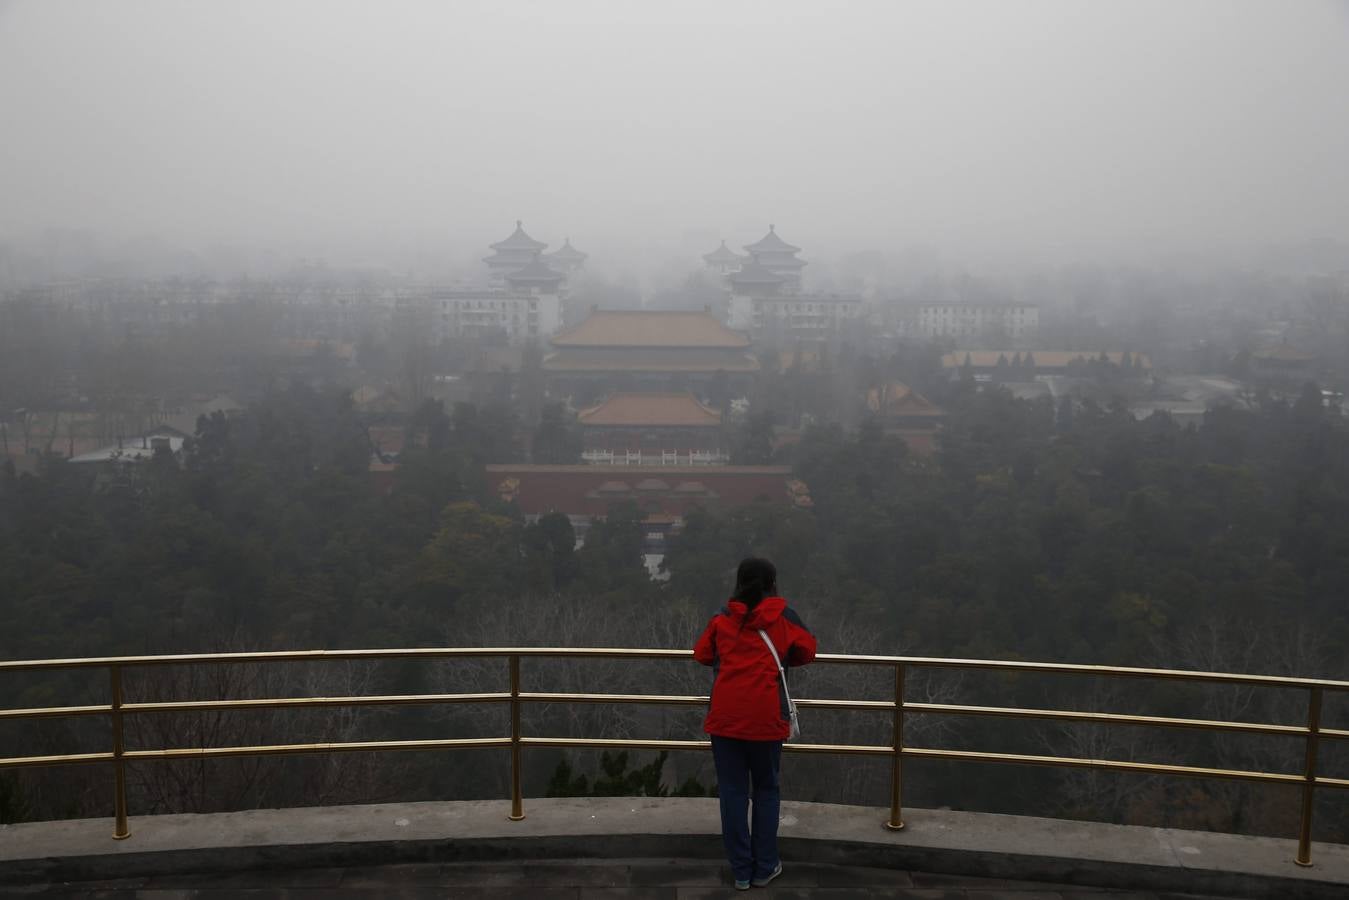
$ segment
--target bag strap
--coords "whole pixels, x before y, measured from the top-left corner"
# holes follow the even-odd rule
[[[768,647],[773,657],[781,678],[782,687],[790,706],[791,701],[790,694],[787,685],[786,675],[777,651],[773,643],[764,630],[758,628],[758,633]]]

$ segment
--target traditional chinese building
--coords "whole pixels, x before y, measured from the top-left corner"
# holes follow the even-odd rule
[[[897,382],[892,382],[867,391],[867,408],[879,421],[886,433],[902,438],[912,453],[926,456],[932,454],[936,447],[936,436],[946,416],[945,412],[922,395],[908,386]]]
[[[619,465],[719,465],[729,462],[720,412],[705,405],[690,393],[616,393],[595,406],[580,412],[577,418],[582,431],[583,459],[590,464]]]
[[[614,392],[706,391],[714,379],[724,378],[730,390],[747,390],[749,379],[759,371],[759,363],[749,350],[749,337],[726,327],[711,313],[680,311],[593,311],[582,323],[553,335],[550,352],[541,363],[553,396],[571,396],[582,401]]]
[[[801,289],[801,270],[807,263],[795,256],[800,249],[783,241],[770,224],[770,231],[763,239],[745,247],[751,257],[725,276],[730,296],[728,323],[730,327],[748,332],[753,337],[775,343],[787,341],[822,341],[837,336],[848,327],[849,322],[862,320],[866,306],[860,297],[851,295],[803,293]]]
[[[784,281],[784,290],[788,292],[799,291],[801,287],[801,270],[808,264],[803,260],[798,259],[796,255],[802,249],[784,241],[776,234],[774,225],[770,224],[768,233],[759,241],[744,247],[751,257],[753,263],[781,277]]]
[[[556,251],[544,254],[543,258],[550,268],[567,275],[572,274],[583,267],[588,254],[577,250],[572,246],[569,237],[564,239],[564,245]]]
[[[537,253],[534,259],[522,268],[504,275],[504,280],[512,292],[541,296],[563,296],[562,288],[565,278],[563,273],[553,269]]]
[[[489,246],[495,252],[482,260],[489,266],[489,281],[499,287],[505,284],[507,275],[525,268],[535,261],[548,245],[532,238],[523,230],[521,220],[517,220],[515,231],[505,239]]]
[[[743,264],[727,276],[727,283],[734,297],[747,298],[759,298],[776,297],[787,292],[786,287],[787,279],[757,263],[750,261]]]
[[[725,240],[722,240],[719,248],[708,254],[704,254],[702,258],[709,269],[720,275],[725,276],[738,271],[748,258],[734,252],[727,247]]]
[[[643,517],[646,534],[646,552],[659,560],[668,536],[682,528],[685,517],[696,508],[725,509],[760,503],[776,504],[784,513],[813,506],[807,485],[794,477],[787,466],[635,466],[623,468],[583,465],[486,465],[485,472],[488,483],[503,501],[516,504],[528,523],[550,513],[567,514],[582,541],[592,519],[605,518],[618,507],[632,503]]]
[[[505,240],[492,244],[493,255],[483,259],[489,269],[489,286],[474,289],[408,288],[400,291],[394,305],[396,315],[417,317],[417,329],[433,341],[462,340],[501,342],[516,345],[535,342],[549,337],[562,326],[562,304],[566,296],[566,274],[587,256],[568,245],[548,258],[559,258],[567,269],[550,267],[542,252],[548,245],[527,235],[518,219],[515,231]]]

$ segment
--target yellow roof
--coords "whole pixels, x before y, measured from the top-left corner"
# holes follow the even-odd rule
[[[908,386],[898,382],[892,382],[879,389],[873,388],[868,391],[867,404],[868,409],[881,415],[944,417],[945,413],[925,397]]]
[[[602,311],[596,310],[584,321],[553,336],[550,342],[556,347],[695,348],[744,348],[749,346],[749,339],[743,334],[729,329],[710,313],[679,311]]]
[[[619,348],[564,348],[545,357],[541,366],[547,372],[692,372],[713,373],[720,370],[729,373],[749,373],[759,371],[759,363],[750,353],[727,350],[708,355],[670,348],[655,348],[647,350]]]
[[[721,424],[721,413],[706,406],[689,393],[616,393],[598,405],[579,413],[578,418],[582,425],[595,426],[659,426],[682,427],[695,426],[714,427]]]

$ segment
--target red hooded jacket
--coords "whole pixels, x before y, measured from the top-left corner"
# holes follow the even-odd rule
[[[714,679],[709,710],[703,728],[708,734],[745,740],[778,741],[787,739],[790,732],[785,696],[774,659],[757,630],[763,629],[773,643],[784,666],[801,666],[810,663],[816,656],[816,639],[782,597],[764,597],[751,611],[744,603],[733,599],[710,622],[694,647],[694,657],[700,663],[714,667]]]

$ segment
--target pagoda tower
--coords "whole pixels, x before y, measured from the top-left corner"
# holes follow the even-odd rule
[[[564,274],[551,268],[537,252],[527,265],[505,275],[504,280],[511,290],[520,293],[527,293],[557,296],[560,292],[560,286],[565,279]]]
[[[749,261],[736,271],[727,276],[727,281],[733,295],[740,295],[750,297],[758,297],[777,296],[788,291],[789,281],[786,277],[757,262]]]
[[[569,237],[564,239],[564,245],[555,252],[544,254],[543,258],[549,267],[565,275],[570,275],[583,267],[588,254],[577,250],[571,245]]]
[[[533,239],[523,231],[521,220],[516,220],[516,230],[506,239],[490,245],[494,253],[483,260],[489,267],[489,278],[492,284],[499,286],[503,284],[507,275],[523,269],[533,263],[548,245]]]
[[[748,258],[728,249],[725,240],[721,240],[721,246],[709,254],[704,254],[702,258],[709,269],[723,276],[728,275],[739,270]]]
[[[759,241],[744,248],[750,255],[754,264],[782,278],[783,282],[781,289],[784,293],[798,293],[801,286],[801,270],[808,263],[795,257],[801,248],[792,245],[784,241],[776,234],[774,225],[770,224],[768,234]]]

